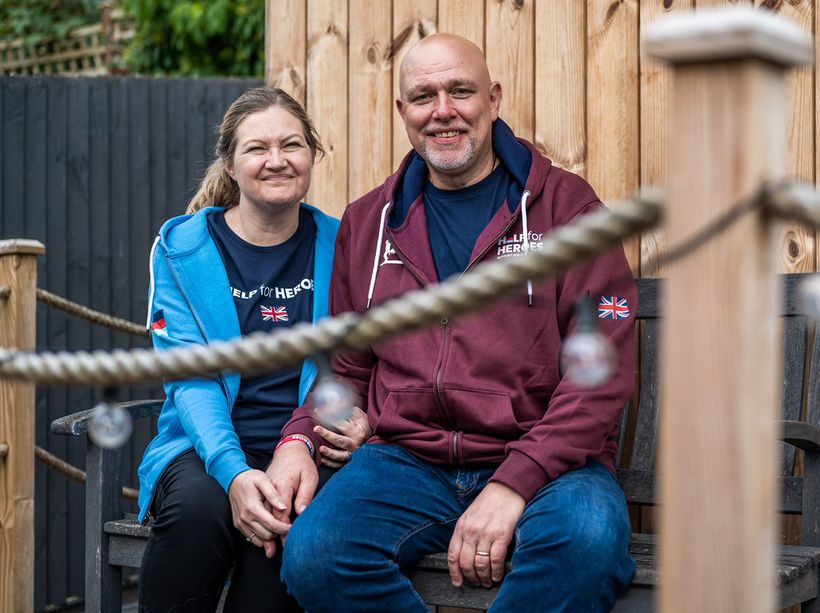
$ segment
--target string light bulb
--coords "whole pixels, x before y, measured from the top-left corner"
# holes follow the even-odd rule
[[[815,320],[820,320],[820,275],[810,275],[802,280],[798,291],[799,307],[803,314]]]
[[[576,309],[578,323],[573,331],[564,342],[561,349],[560,364],[563,375],[580,387],[587,389],[598,388],[611,378],[615,370],[617,356],[612,343],[600,332],[596,304],[587,296],[579,302]]]
[[[113,449],[121,447],[129,438],[133,429],[132,419],[129,413],[119,405],[103,401],[96,406],[88,423],[88,434],[93,442],[98,446],[107,449]]]
[[[331,431],[338,432],[340,426],[351,418],[353,414],[353,408],[357,401],[356,395],[352,388],[335,377],[331,371],[329,361],[325,354],[313,357],[319,368],[318,381],[310,397],[313,415],[317,422]]]

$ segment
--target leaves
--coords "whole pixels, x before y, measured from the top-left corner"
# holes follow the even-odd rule
[[[262,77],[264,71],[264,2],[258,0],[124,0],[124,9],[136,20],[136,35],[124,52],[126,61],[132,71],[145,74],[169,74],[187,76],[223,75]]]
[[[0,2],[0,40],[5,40],[23,38],[28,46],[32,47],[49,39],[64,39],[68,32],[78,27],[99,21],[100,15],[97,0],[14,0],[14,2]]]

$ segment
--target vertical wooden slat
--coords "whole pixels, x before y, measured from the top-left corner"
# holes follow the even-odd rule
[[[437,5],[436,0],[393,0],[393,36],[389,55],[392,60],[393,99],[399,99],[399,72],[401,61],[408,50],[422,38],[436,31],[437,11]],[[411,147],[400,116],[394,111],[392,115],[393,124],[392,135],[392,168],[396,168]]]
[[[6,82],[3,107],[4,113],[3,139],[0,144],[2,148],[3,170],[2,192],[0,192],[0,202],[4,203],[19,202],[23,196],[23,157],[20,153],[25,149],[24,132],[25,102],[25,77],[9,78]],[[23,217],[13,214],[14,208],[4,205],[0,210],[0,227],[4,236],[11,238],[22,237]]]
[[[615,3],[605,0],[587,0],[587,178],[601,199],[605,202],[631,197],[639,185],[638,47],[638,0],[626,0]],[[625,244],[627,257],[635,274],[639,269],[640,240],[634,239]]]
[[[42,169],[46,167],[47,93],[46,82],[40,78],[27,78],[25,130],[25,139],[29,146],[25,148],[24,175],[24,235],[45,243],[47,218],[46,197],[46,185],[42,178]],[[46,469],[35,462],[35,547],[34,606],[37,611],[43,610],[48,602],[47,597],[48,586],[47,567],[49,551],[47,545],[47,514],[48,482]],[[46,448],[48,429],[42,426],[47,422],[47,405],[45,391],[41,389],[36,392],[35,431],[35,444]],[[47,335],[45,309],[38,306],[36,332],[39,347],[44,346]],[[38,283],[44,286],[47,281],[44,277],[45,265],[41,260],[38,267]]]
[[[535,121],[535,145],[558,166],[582,175],[586,171],[585,66],[585,47],[586,27],[584,3],[573,0],[536,0],[535,9],[535,93],[534,111]]]
[[[648,56],[644,51],[641,38],[640,75],[640,183],[642,187],[664,187],[666,178],[667,152],[667,131],[670,81],[669,70],[663,63]],[[645,233],[641,238],[640,257],[644,276],[663,276],[663,268],[657,265],[665,252],[665,241],[662,229],[658,228]],[[652,24],[672,11],[692,9],[694,0],[676,0],[668,5],[654,0],[640,0],[640,29],[642,33],[648,30]]]
[[[89,172],[90,156],[89,125],[91,119],[89,115],[89,78],[67,79],[67,159],[66,193],[67,205],[67,288],[66,297],[79,304],[90,305],[89,276],[90,248],[90,231]],[[81,546],[83,538],[84,498],[84,488],[76,482],[70,482],[68,492],[69,562]],[[90,350],[90,323],[72,318],[68,326],[67,340],[70,350]],[[91,396],[89,388],[73,387],[68,390],[67,402],[72,411],[90,408]],[[84,570],[76,564],[70,564],[66,570],[69,594],[82,594],[84,582]],[[70,439],[67,460],[74,466],[83,466],[85,459],[84,446]]]
[[[341,216],[347,204],[348,176],[348,1],[321,1],[313,0],[308,4],[307,110],[322,140],[327,155],[315,164],[308,200],[331,215]]]
[[[368,17],[357,22],[355,27],[350,29],[349,58],[349,111],[348,200],[352,201],[378,185],[391,172],[393,103],[390,53],[391,49],[392,14],[390,3],[382,0],[350,0],[350,16],[367,15]]]
[[[480,0],[439,0],[438,9],[438,31],[460,35],[474,42],[479,48],[484,49],[485,21],[484,3]]]
[[[501,83],[503,94],[500,115],[511,127],[516,135],[532,141],[534,137],[534,78],[535,74],[534,61],[534,28],[535,12],[533,0],[490,0],[487,5],[485,50],[491,78]]]
[[[67,134],[66,99],[66,78],[50,78],[47,98],[48,128],[46,145],[49,174],[46,205],[48,210],[47,245],[51,245],[45,263],[49,284],[48,289],[65,297],[67,288],[66,275],[67,247],[66,235],[67,221],[66,179]],[[69,595],[66,569],[71,559],[70,555],[68,515],[68,481],[60,475],[49,472],[48,525],[48,554],[49,600],[59,602]],[[64,314],[53,309],[47,309],[47,320],[49,338],[43,347],[53,351],[67,350],[67,319]],[[47,389],[48,423],[68,413],[66,388]],[[68,438],[48,433],[48,450],[66,459],[68,454]]]
[[[0,443],[7,445],[7,455],[0,462],[0,515],[3,519],[0,529],[0,610],[27,613],[33,612],[34,594],[34,413],[35,394],[34,385],[25,382],[6,379],[0,381]],[[0,242],[0,285],[10,289],[10,294],[0,301],[0,346],[32,350],[35,345],[35,321],[36,255],[43,253],[43,245],[36,241],[10,240]]]
[[[306,62],[307,0],[266,0],[265,23],[265,81],[270,85],[284,89],[301,103],[305,105]]]

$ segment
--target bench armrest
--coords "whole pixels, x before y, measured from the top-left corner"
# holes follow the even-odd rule
[[[790,444],[804,451],[811,452],[820,452],[820,428],[811,424],[797,421],[781,421],[783,436],[782,440],[786,443]]]
[[[93,413],[94,408],[79,412],[59,418],[53,421],[50,428],[52,433],[56,434],[76,436],[87,432],[87,423]],[[128,411],[134,420],[159,415],[164,401],[156,399],[150,400],[140,400],[121,403],[118,405]]]

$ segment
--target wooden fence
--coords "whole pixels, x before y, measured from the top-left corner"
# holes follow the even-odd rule
[[[0,77],[0,239],[24,237],[39,240],[47,246],[46,254],[38,259],[38,285],[75,301],[135,322],[145,321],[148,282],[147,261],[152,241],[163,220],[181,213],[214,153],[215,129],[229,103],[245,89],[260,82],[248,79],[71,78],[56,77]],[[35,610],[78,601],[84,593],[84,486],[37,464],[35,479]],[[144,346],[147,342],[82,321],[40,304],[37,313],[37,349],[42,350],[106,349]],[[81,388],[40,388],[36,398],[36,444],[83,468],[85,460],[85,443],[49,433],[51,420],[94,404],[100,390]],[[124,484],[136,486],[136,469],[144,448],[153,433],[149,423],[139,424],[125,456]],[[122,399],[155,397],[162,392],[144,387],[122,392]]]
[[[101,75],[109,74],[113,62],[119,54],[124,43],[131,39],[134,34],[133,26],[120,8],[112,8],[110,4],[104,3],[101,7],[101,22],[70,31],[65,40],[55,40],[43,42],[31,47],[21,39],[0,42],[0,74],[14,74],[23,75],[46,74]]]
[[[503,85],[501,115],[519,135],[529,139],[558,165],[584,175],[605,202],[631,196],[639,185],[664,185],[666,166],[668,70],[644,56],[640,37],[646,28],[666,14],[681,10],[753,2],[748,0],[267,0],[266,55],[268,81],[286,88],[305,101],[329,152],[316,168],[310,200],[338,215],[348,202],[383,181],[410,147],[393,103],[398,94],[398,66],[405,52],[422,36],[435,31],[455,32],[471,39],[485,51],[493,78]],[[788,174],[813,182],[817,169],[815,114],[815,68],[796,70],[790,78],[790,104]],[[817,270],[816,233],[794,225],[785,230],[780,251],[783,272],[803,272]],[[776,11],[813,33],[820,18],[816,0],[754,0],[757,7]],[[629,259],[636,273],[662,250],[664,240],[655,232],[627,245]]]

